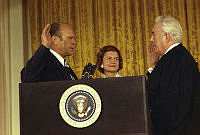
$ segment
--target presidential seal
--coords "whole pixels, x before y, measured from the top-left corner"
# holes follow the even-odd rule
[[[97,92],[91,87],[87,85],[79,84],[80,85],[75,85],[67,89],[63,94],[60,100],[59,109],[60,109],[60,113],[65,122],[69,124],[71,126],[78,128],[82,128],[87,127],[94,123],[98,118],[100,114],[101,110],[101,101],[99,96]]]

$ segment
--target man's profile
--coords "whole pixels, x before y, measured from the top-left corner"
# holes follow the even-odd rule
[[[75,80],[78,78],[77,77],[65,60],[66,55],[67,56],[71,56],[73,53],[76,46],[75,34],[72,28],[69,24],[63,23],[55,23],[51,25],[47,24],[42,33],[41,38],[42,42],[40,46],[32,57],[27,63],[25,67],[22,69],[21,74],[21,81],[24,82],[37,82],[54,81],[71,80]]]

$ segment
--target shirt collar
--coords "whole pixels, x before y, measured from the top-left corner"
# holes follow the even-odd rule
[[[115,77],[121,77],[117,71],[117,73]],[[105,75],[105,73],[103,77],[103,78],[107,78]]]
[[[59,61],[64,67],[65,63],[65,61],[64,63],[65,59],[61,57],[58,53],[51,49],[50,50],[50,51]]]
[[[165,53],[165,54],[172,49],[180,44],[181,43],[177,43],[173,44],[169,47]]]
[[[121,77],[117,71],[116,77]]]

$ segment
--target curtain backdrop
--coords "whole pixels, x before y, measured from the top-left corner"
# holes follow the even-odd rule
[[[149,67],[148,54],[147,50],[155,18],[160,15],[165,15],[172,16],[178,19],[182,26],[184,34],[183,43],[188,50],[192,53],[196,61],[200,62],[200,7],[200,0],[127,0],[30,0],[28,1],[31,32],[31,41],[33,53],[34,53],[41,43],[40,37],[42,30],[47,23],[60,22],[66,22],[72,25],[76,33],[77,47],[73,56],[67,57],[67,60],[79,78],[85,65],[89,62],[96,64],[96,55],[100,47],[107,45],[115,45],[120,51],[122,55],[124,64],[123,63],[123,68],[119,73],[124,76],[144,75]],[[101,72],[96,72],[94,77],[102,77]]]

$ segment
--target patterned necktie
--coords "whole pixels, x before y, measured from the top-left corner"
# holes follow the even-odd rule
[[[70,73],[70,76],[72,80],[76,80],[75,79],[71,74],[70,72],[72,72],[73,72],[69,65],[64,58],[64,67],[68,69],[69,72],[70,70],[69,74]]]

